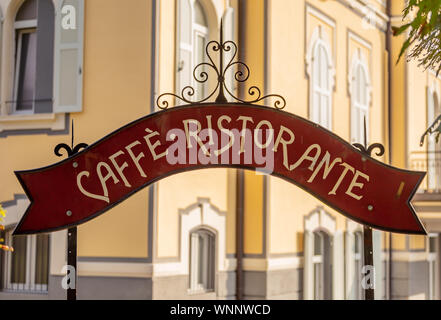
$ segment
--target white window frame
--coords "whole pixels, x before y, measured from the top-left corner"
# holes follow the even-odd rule
[[[36,33],[37,20],[26,20],[24,21],[20,21],[15,23],[15,34],[17,35],[16,42],[16,56],[14,77],[13,96],[13,114],[34,114],[35,104],[35,87],[34,90],[34,100],[32,103],[32,110],[17,110],[18,88],[19,75],[21,66],[21,60],[22,38],[23,34],[28,33]]]
[[[335,65],[333,59],[333,54],[327,33],[323,31],[323,26],[317,26],[314,30],[310,39],[306,57],[306,68],[309,79],[309,117],[311,121],[315,122],[329,130],[332,130],[333,112],[333,92],[335,88],[335,72],[336,74]],[[315,68],[315,64],[317,57],[317,53],[320,48],[323,48],[326,54],[327,64],[327,77],[328,89],[317,88],[316,83],[314,78]],[[324,106],[322,104],[323,97],[327,98],[329,102],[327,109],[327,115],[326,124],[322,119]],[[316,103],[315,93],[320,93],[320,103]]]
[[[221,211],[206,198],[198,198],[197,202],[184,209],[179,210],[180,220],[180,260],[175,269],[179,270],[179,274],[188,275],[190,278],[190,253],[191,239],[190,234],[195,230],[202,229],[206,229],[215,235],[215,260],[214,283],[214,289],[209,292],[217,292],[217,276],[218,272],[223,272],[228,270],[228,266],[226,256],[226,212]],[[196,292],[192,291],[189,284],[188,294],[198,294],[204,292]]]
[[[203,37],[205,45],[208,43],[208,39],[209,31],[208,27],[203,26],[197,23],[193,19],[192,38],[192,58],[191,56],[192,62],[192,66],[191,71],[193,71],[196,66],[201,63],[205,62],[205,46],[203,52],[198,53],[197,42],[196,40],[198,36]],[[192,86],[197,90],[196,94],[199,95],[197,100],[201,100],[205,97],[205,93],[208,80],[204,83],[198,83],[192,76],[192,82],[193,80]],[[202,92],[198,89],[200,85],[201,89],[202,87]],[[202,68],[198,71],[200,72],[205,69]],[[196,16],[193,14],[193,18]],[[199,58],[198,54],[201,54]]]
[[[325,286],[329,284],[324,283],[325,276],[324,275],[324,251],[325,245],[323,231],[316,231],[312,234],[314,234],[314,250],[315,252],[315,246],[316,234],[320,241],[321,252],[318,255],[314,252],[312,258],[312,267],[314,275],[314,299],[319,300],[323,300],[324,296]],[[319,279],[317,279],[317,266],[319,269]],[[323,283],[318,283],[317,280],[321,281]]]
[[[216,240],[216,234],[205,228],[199,228],[190,233],[190,264],[189,287],[189,291],[192,293],[205,293],[214,291],[215,275],[215,261],[214,261],[210,261],[211,258],[208,250],[214,250],[212,257],[215,260]],[[198,283],[199,274],[202,270],[203,276],[203,283]],[[199,255],[201,245],[205,246],[202,251],[205,256],[201,258]],[[202,237],[203,239],[202,244],[200,238]],[[201,265],[198,263],[200,262],[204,263]]]
[[[26,246],[26,283],[11,283],[12,252],[9,251],[4,253],[5,260],[3,265],[4,269],[4,290],[10,291],[29,292],[39,292],[46,293],[48,290],[48,286],[45,284],[36,284],[35,281],[36,257],[37,246],[36,235],[27,235],[26,238],[27,241]],[[12,230],[5,233],[5,242],[12,244]]]
[[[351,143],[364,143],[364,136],[363,119],[357,118],[363,112],[366,116],[366,140],[369,145],[369,134],[370,112],[372,89],[369,67],[367,60],[362,51],[358,48],[353,56],[351,66],[349,70],[348,78],[349,92],[351,100]],[[360,67],[362,69],[365,76],[366,85],[364,94],[366,97],[366,104],[363,104],[356,100],[358,99],[356,92],[360,84],[357,82],[354,86],[354,82],[358,80],[358,71]],[[356,111],[361,111],[361,113]]]
[[[4,17],[1,16],[3,22],[0,26],[0,33],[2,45],[2,59],[11,62],[4,64],[1,73],[1,80],[5,95],[1,97],[2,101],[0,108],[0,133],[5,132],[27,130],[34,130],[57,131],[66,130],[66,118],[70,112],[81,112],[83,109],[82,101],[83,93],[83,61],[84,57],[83,53],[84,39],[84,0],[78,0],[76,27],[78,32],[78,41],[74,44],[61,44],[60,39],[61,35],[60,30],[57,26],[61,26],[61,20],[63,17],[61,10],[66,0],[52,0],[54,7],[54,17],[55,21],[54,30],[54,76],[53,85],[54,89],[53,98],[53,108],[51,113],[17,112],[13,101],[15,101],[15,70],[16,66],[15,59],[16,41],[15,30],[37,26],[37,19],[33,19],[20,21],[15,21],[17,10],[7,10]],[[64,49],[78,49],[78,59],[79,73],[82,76],[77,78],[77,91],[76,96],[79,104],[74,106],[60,106],[59,88],[61,67],[59,67],[60,51]]]
[[[330,252],[332,268],[332,299],[338,300],[340,299],[344,299],[344,250],[343,231],[337,230],[336,223],[336,219],[332,215],[325,211],[322,207],[319,207],[305,217],[304,231],[304,270],[303,274],[304,278],[303,285],[303,293],[305,301],[314,299],[314,261],[318,260],[313,258],[314,254],[314,232],[318,230],[326,233],[331,243],[332,252]]]

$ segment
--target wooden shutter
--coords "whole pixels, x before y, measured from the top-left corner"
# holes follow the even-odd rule
[[[35,92],[35,103],[34,107],[35,113],[51,113],[53,105],[53,81],[54,59],[54,18],[55,16],[53,4],[51,0],[39,0],[37,3],[37,40],[36,57],[37,61],[36,65]]]
[[[55,38],[55,72],[54,95],[54,112],[58,113],[71,112],[78,112],[82,111],[82,93],[83,71],[83,41],[84,19],[84,0],[62,0],[59,4],[56,13]],[[72,8],[65,6],[72,6],[75,10],[75,29],[67,28],[63,28],[63,18],[70,13],[62,12],[63,8]]]
[[[177,0],[178,7],[178,11],[177,34],[178,35],[176,67],[176,92],[179,96],[183,88],[192,85],[191,77],[193,76],[192,63],[193,48],[192,31],[193,27],[192,23],[193,19],[192,7],[189,0]],[[177,100],[175,105],[182,104],[181,100]]]

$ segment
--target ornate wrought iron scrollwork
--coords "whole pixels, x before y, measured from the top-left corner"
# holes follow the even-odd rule
[[[353,146],[359,150],[364,154],[368,156],[372,156],[372,152],[376,149],[378,149],[376,156],[380,156],[379,157],[384,155],[385,150],[384,146],[380,143],[374,143],[368,146],[367,143],[367,135],[366,122],[366,118],[365,116],[363,121],[364,129],[364,145],[359,143],[354,143]]]
[[[84,143],[81,143],[77,145],[73,148],[64,143],[59,143],[54,149],[55,156],[56,155],[60,157],[63,155],[60,152],[61,149],[67,150],[66,151],[69,157],[77,153],[82,149],[86,148],[88,145]]]
[[[273,99],[273,106],[277,109],[283,109],[286,105],[286,101],[281,95],[273,94],[263,95],[260,89],[256,86],[252,86],[246,91],[254,99],[248,100],[241,99],[234,94],[232,88],[228,88],[226,84],[226,73],[232,70],[234,73],[233,77],[236,82],[243,83],[249,79],[250,73],[250,69],[246,64],[240,61],[234,61],[236,57],[238,50],[237,46],[234,42],[229,40],[224,42],[222,32],[222,23],[221,21],[220,34],[220,41],[211,41],[206,45],[205,52],[209,61],[200,63],[193,70],[193,77],[195,81],[202,84],[207,82],[209,78],[208,73],[213,71],[217,77],[217,83],[214,89],[205,97],[196,101],[192,99],[195,94],[195,88],[189,85],[182,89],[180,95],[172,93],[165,93],[160,95],[157,99],[156,103],[158,108],[163,109],[167,109],[170,104],[167,98],[176,98],[189,104],[196,104],[206,102],[218,92],[215,103],[228,103],[225,93],[236,101],[244,103],[257,103],[265,99]],[[219,52],[219,68],[215,63],[210,52]],[[224,68],[224,52],[231,52],[231,57]],[[204,69],[208,66],[208,70]],[[232,69],[237,68],[237,70]]]
[[[60,143],[55,146],[54,151],[55,155],[59,157],[63,156],[63,154],[59,150],[64,149],[67,153],[68,157],[70,157],[75,154],[79,152],[80,150],[88,147],[88,144],[84,143],[80,143],[76,145],[74,145],[74,122],[72,118],[71,131],[72,138],[71,145],[71,146],[68,145],[64,143]]]
[[[353,146],[361,151],[361,152],[370,156],[372,155],[372,151],[376,149],[379,149],[376,154],[377,156],[381,156],[384,155],[385,149],[383,145],[379,143],[375,143],[371,145],[366,149],[365,146],[362,145],[358,143],[354,143]]]

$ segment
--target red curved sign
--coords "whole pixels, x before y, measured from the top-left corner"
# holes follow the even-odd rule
[[[15,230],[14,234],[25,234],[54,231],[83,223],[103,213],[141,189],[160,179],[183,171],[215,167],[231,167],[256,170],[282,178],[300,187],[349,218],[363,224],[387,231],[417,234],[426,234],[410,203],[425,173],[402,170],[388,166],[365,155],[334,134],[311,122],[286,112],[267,107],[239,104],[200,104],[172,108],[146,116],[121,128],[69,158],[44,168],[15,172],[31,202],[25,214]]]

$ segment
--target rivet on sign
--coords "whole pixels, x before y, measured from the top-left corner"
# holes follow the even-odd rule
[[[72,211],[68,210],[66,213],[67,216],[71,216],[72,215]]]
[[[368,159],[367,158],[362,156],[361,160],[362,158],[362,162],[364,162]]]
[[[372,205],[368,205],[368,210],[371,211],[373,210],[373,206]]]
[[[73,162],[73,167],[76,168],[78,167],[78,163],[77,162]]]

